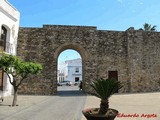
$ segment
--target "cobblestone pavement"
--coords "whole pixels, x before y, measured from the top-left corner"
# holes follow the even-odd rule
[[[9,107],[9,106],[12,102],[12,97],[7,97],[5,98],[3,103],[0,103],[0,120],[86,120],[82,114],[81,111],[85,108],[95,107],[99,107],[99,103],[100,101],[97,97],[82,94],[82,92],[78,90],[74,91],[71,91],[67,90],[65,91],[59,91],[59,94],[55,96],[29,96],[19,95],[18,98],[18,102],[19,106],[15,107]],[[114,120],[160,120],[160,92],[156,93],[132,94],[121,94],[113,95],[110,99],[110,107],[119,110],[120,114],[121,115]],[[124,115],[135,115],[136,113],[136,117],[124,117]]]

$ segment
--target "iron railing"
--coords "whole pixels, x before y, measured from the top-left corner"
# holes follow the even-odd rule
[[[0,52],[5,52],[11,54],[13,53],[13,44],[9,42],[6,42],[5,47],[1,44],[0,45]]]

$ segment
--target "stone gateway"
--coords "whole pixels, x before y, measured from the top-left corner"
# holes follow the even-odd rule
[[[90,84],[98,78],[102,77],[105,78],[109,78],[113,77],[119,79],[117,80],[123,82],[124,86],[119,92],[121,93],[134,92],[147,92],[160,91],[160,32],[146,32],[142,30],[135,30],[132,27],[125,31],[115,31],[99,30],[95,27],[89,26],[73,26],[51,25],[45,25],[41,28],[20,28],[18,38],[17,55],[23,59],[27,61],[35,61],[41,63],[43,66],[43,70],[41,75],[37,76],[32,76],[25,80],[19,91],[20,93],[27,94],[50,95],[57,93],[57,69],[58,57],[60,53],[67,49],[71,49],[75,50],[80,54],[82,59],[83,83],[84,92],[91,92]]]

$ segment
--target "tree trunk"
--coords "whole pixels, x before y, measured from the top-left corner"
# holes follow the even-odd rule
[[[18,94],[17,90],[18,90],[16,86],[12,86],[14,87],[14,94],[13,99],[12,106],[16,106],[17,104],[17,94]]]
[[[100,107],[99,114],[104,114],[108,111],[109,105],[109,104],[108,100],[101,100]]]

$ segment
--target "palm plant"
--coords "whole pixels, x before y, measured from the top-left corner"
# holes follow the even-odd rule
[[[93,81],[93,85],[92,83],[91,86],[95,91],[96,92],[92,94],[101,99],[99,114],[104,114],[108,111],[109,107],[109,100],[110,96],[117,92],[117,90],[118,90],[123,87],[122,86],[121,82],[118,81],[114,79],[101,79],[103,78],[99,79],[94,82]]]
[[[142,28],[146,31],[156,31],[156,27],[158,27],[156,25],[152,26],[151,25],[151,24],[146,23],[142,26],[145,28]]]

